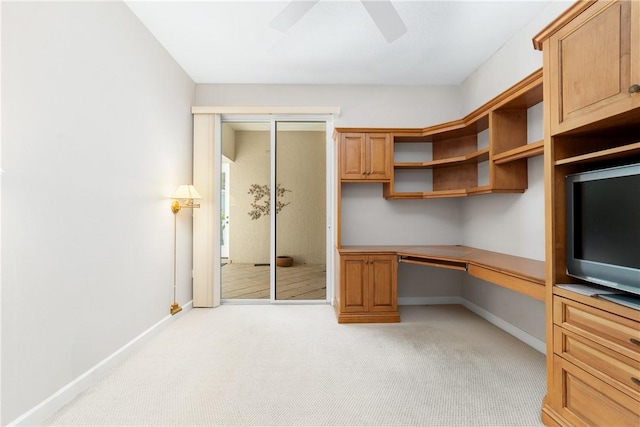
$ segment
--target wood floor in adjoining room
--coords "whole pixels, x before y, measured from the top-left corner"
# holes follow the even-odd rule
[[[326,300],[326,265],[300,264],[289,267],[276,267],[276,300]],[[270,287],[269,278],[270,266],[236,263],[229,263],[222,266],[222,299],[270,299]]]

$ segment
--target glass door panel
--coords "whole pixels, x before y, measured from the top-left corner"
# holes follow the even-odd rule
[[[222,127],[222,155],[223,163],[221,181],[224,185],[221,189],[221,251],[222,255],[221,282],[221,299],[270,299],[271,218],[269,212],[271,169],[271,135],[269,122],[223,122]]]
[[[275,149],[276,153],[275,170],[275,189],[272,193],[276,200],[275,243],[276,266],[275,277],[275,300],[326,300],[326,124],[322,122],[285,122],[277,121],[276,126]]]

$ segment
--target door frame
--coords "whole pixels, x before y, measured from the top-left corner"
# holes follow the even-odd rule
[[[219,176],[214,171],[220,171],[222,155],[221,131],[222,115],[227,120],[231,117],[248,121],[257,121],[263,118],[270,122],[281,121],[322,121],[326,123],[326,162],[327,166],[326,183],[326,256],[327,286],[326,299],[302,301],[268,300],[276,304],[333,303],[334,294],[335,248],[335,237],[337,196],[335,183],[337,168],[335,146],[333,142],[334,117],[340,114],[339,107],[298,107],[270,106],[237,107],[221,106],[200,106],[191,108],[194,118],[194,130],[193,183],[204,198],[200,205],[206,209],[194,209],[193,234],[193,307],[215,307],[220,305],[220,276],[221,270],[220,257],[220,205]],[[245,303],[251,300],[240,300]]]
[[[225,244],[221,246],[220,255],[221,259],[229,257],[229,217],[228,213],[230,204],[229,189],[230,182],[229,179],[229,162],[221,162],[221,173],[225,173],[225,177],[224,188],[225,192],[224,199],[220,201],[221,205],[225,207],[225,218],[221,218],[221,220],[225,225],[224,229],[220,229],[221,241],[225,242]]]

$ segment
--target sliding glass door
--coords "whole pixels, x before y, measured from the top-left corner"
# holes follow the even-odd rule
[[[274,121],[245,121],[224,120],[222,126],[221,145],[222,149],[221,204],[220,216],[222,265],[221,272],[221,297],[223,301],[255,301],[326,300],[326,260],[327,248],[326,187],[326,122]]]
[[[325,123],[276,122],[276,133],[275,144],[276,148],[275,177],[277,199],[275,229],[275,249],[277,266],[275,272],[275,299],[280,300],[326,300],[326,188]]]
[[[221,145],[222,149],[221,186],[221,208],[220,217],[221,235],[228,239],[221,242],[221,251],[228,255],[222,258],[221,279],[221,299],[270,299],[270,271],[271,235],[268,206],[271,171],[270,148],[271,144],[269,123],[251,122],[234,123],[222,123],[222,132]],[[229,204],[224,206],[227,199]]]

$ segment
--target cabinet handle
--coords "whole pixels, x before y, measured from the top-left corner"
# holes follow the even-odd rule
[[[638,340],[634,338],[630,338],[630,342],[635,345],[640,346],[640,340]]]
[[[628,90],[629,93],[636,93],[640,92],[640,84],[634,84],[630,86]]]
[[[634,377],[631,377],[631,380],[635,385],[640,386],[640,380]]]

